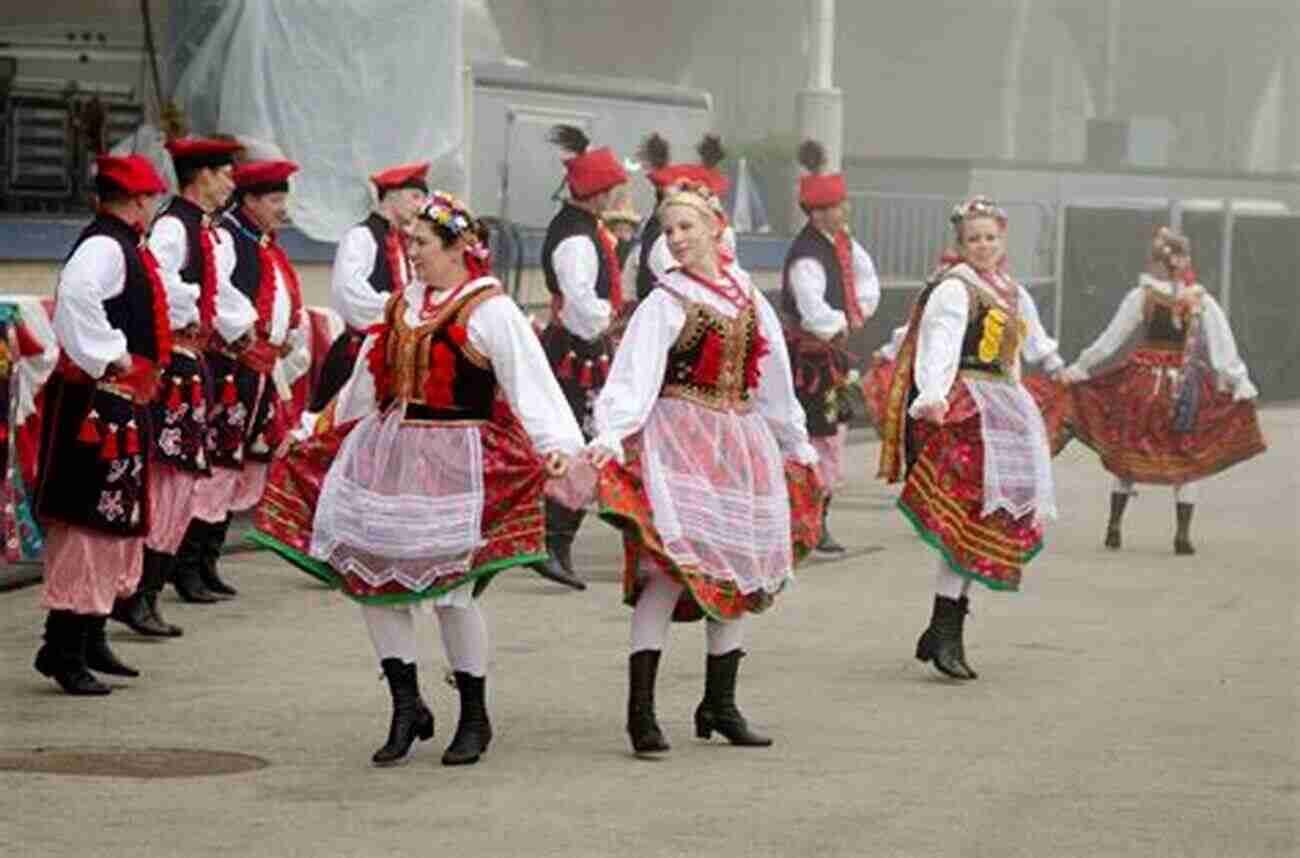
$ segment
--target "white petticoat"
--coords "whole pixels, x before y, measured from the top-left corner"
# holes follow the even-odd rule
[[[789,502],[782,456],[769,427],[758,413],[741,414],[711,410],[679,399],[663,398],[654,406],[643,430],[643,478],[655,526],[671,559],[679,565],[697,567],[710,576],[733,583],[741,593],[776,592],[791,578],[793,567]]]
[[[1001,508],[1016,519],[1032,513],[1037,521],[1055,519],[1057,514],[1055,502],[1050,449],[1041,413],[1032,397],[1022,385],[991,380],[964,378],[965,383],[980,413],[984,460],[984,502],[982,514],[986,516]]]
[[[346,439],[324,481],[313,524],[311,555],[377,588],[393,582],[419,593],[447,578],[467,573],[474,552],[482,545],[481,524],[484,498],[481,438],[478,427],[404,423],[401,407],[363,418]]]

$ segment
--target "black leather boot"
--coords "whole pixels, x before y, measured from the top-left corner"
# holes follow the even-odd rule
[[[107,617],[89,617],[84,620],[88,629],[85,648],[86,665],[90,670],[112,675],[130,677],[139,677],[139,671],[121,662],[109,647],[106,636]]]
[[[932,662],[940,672],[951,678],[964,680],[976,678],[974,672],[964,666],[961,654],[961,628],[964,609],[959,601],[940,595],[936,595],[930,624],[918,640],[915,657],[922,662]]]
[[[158,614],[156,606],[157,596],[164,584],[167,569],[172,561],[171,556],[157,552],[145,547],[142,574],[135,593],[128,597],[118,598],[115,602],[110,616],[117,621],[123,623],[139,634],[152,637],[175,637],[182,633],[180,628],[164,622]]]
[[[1110,499],[1110,508],[1109,519],[1104,544],[1108,549],[1119,549],[1121,545],[1121,523],[1124,512],[1129,499],[1129,494],[1121,492],[1112,492]]]
[[[225,543],[231,520],[228,514],[221,523],[215,524],[201,522],[203,526],[200,545],[201,552],[200,579],[205,589],[216,595],[232,598],[237,595],[237,590],[218,575],[218,563]]]
[[[657,670],[661,654],[660,650],[641,650],[631,654],[629,661],[629,696],[627,710],[627,731],[636,754],[647,754],[665,752],[671,749],[656,720],[654,699]]]
[[[376,766],[389,766],[397,764],[405,760],[416,738],[427,741],[434,735],[434,717],[422,699],[419,691],[416,665],[407,663],[395,658],[382,659],[381,667],[390,687],[393,703],[393,711],[389,734],[385,745],[373,754],[372,761]]]
[[[1195,549],[1190,542],[1190,526],[1194,510],[1194,504],[1176,502],[1176,523],[1177,527],[1174,545],[1175,555],[1195,555]]]
[[[584,511],[572,511],[562,505],[548,499],[546,503],[546,545],[548,553],[547,561],[534,567],[539,574],[548,579],[580,591],[585,590],[586,585],[573,569],[571,547],[577,532],[585,515]]]
[[[111,688],[103,684],[87,670],[85,655],[86,637],[88,629],[82,621],[90,619],[68,611],[52,610],[47,615],[44,637],[45,643],[38,652],[33,667],[43,675],[52,678],[70,695],[83,696],[99,696],[111,693]]]
[[[172,581],[177,593],[183,601],[200,604],[212,604],[223,599],[209,590],[203,585],[201,574],[203,561],[203,540],[208,524],[198,519],[192,519],[172,564]]]
[[[823,508],[821,536],[815,548],[817,552],[834,554],[846,552],[845,547],[836,541],[829,531],[828,516],[832,496],[828,494]]]
[[[744,655],[743,650],[737,649],[722,655],[708,655],[706,665],[706,683],[704,697],[695,712],[696,737],[708,740],[714,731],[720,733],[733,745],[751,747],[766,747],[772,744],[771,739],[751,731],[746,720],[735,704],[735,688],[739,661]]]
[[[492,737],[492,730],[485,704],[485,677],[476,677],[466,672],[456,671],[454,677],[460,700],[460,713],[457,727],[452,741],[442,756],[442,764],[448,766],[474,764],[488,748]]]
[[[957,659],[962,668],[969,674],[970,679],[978,678],[978,674],[972,669],[967,661],[964,646],[964,619],[970,613],[968,596],[963,595],[957,601],[959,612],[956,624]]]

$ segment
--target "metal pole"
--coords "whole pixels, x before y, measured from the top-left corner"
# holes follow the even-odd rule
[[[1054,256],[1054,266],[1055,298],[1053,308],[1053,336],[1059,346],[1061,341],[1063,318],[1063,273],[1065,254],[1066,226],[1066,218],[1067,206],[1063,199],[1058,198],[1056,209],[1056,244]]]
[[[1223,234],[1220,253],[1220,274],[1221,280],[1219,302],[1226,317],[1230,320],[1231,314],[1232,257],[1235,214],[1232,199],[1224,199]]]

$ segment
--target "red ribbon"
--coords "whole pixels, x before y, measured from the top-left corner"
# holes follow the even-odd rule
[[[597,221],[597,236],[602,254],[604,258],[608,274],[610,287],[608,299],[613,314],[617,315],[622,308],[623,298],[621,279],[621,269],[618,262],[617,249],[617,239],[603,223]]]
[[[390,226],[384,237],[384,250],[389,269],[391,288],[393,292],[399,292],[403,290],[406,281],[405,272],[405,253],[401,233],[395,226]]]
[[[850,329],[857,329],[862,327],[865,321],[858,299],[853,261],[852,239],[845,230],[840,230],[835,236],[834,247],[841,274],[841,281],[847,320]]]
[[[217,239],[215,229],[205,214],[199,230],[199,240],[202,270],[198,305],[201,334],[205,341],[212,330],[216,313],[217,279],[214,243]]]
[[[142,243],[139,248],[139,255],[152,291],[152,305],[155,339],[157,347],[157,364],[162,367],[169,363],[172,347],[171,327],[168,312],[166,292],[160,276],[158,263],[150,248]]]

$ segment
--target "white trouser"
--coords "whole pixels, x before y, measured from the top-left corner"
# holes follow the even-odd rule
[[[486,676],[488,639],[485,619],[477,602],[470,600],[466,606],[436,606],[436,611],[445,652],[453,670],[479,676]],[[417,647],[414,622],[414,613],[409,605],[389,606],[362,605],[361,609],[378,659],[396,658],[408,663],[417,662]]]
[[[684,588],[668,576],[656,570],[647,574],[647,582],[634,607],[631,631],[631,651],[652,650],[662,651],[665,647],[674,608]],[[727,622],[721,622],[711,619],[706,620],[707,651],[711,655],[723,655],[739,648],[743,641],[743,618]]]
[[[1192,504],[1196,503],[1198,495],[1197,487],[1198,483],[1194,481],[1173,486],[1174,498],[1177,503],[1185,503]],[[1116,478],[1112,489],[1113,493],[1136,496],[1138,493],[1134,483],[1120,478]]]

